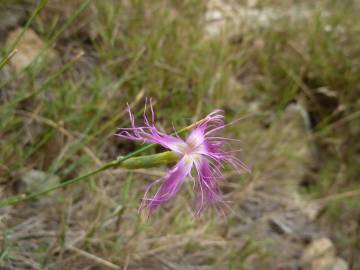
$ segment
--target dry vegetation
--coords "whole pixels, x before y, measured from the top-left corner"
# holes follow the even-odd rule
[[[163,175],[166,168],[131,171],[121,169],[109,170],[80,183],[24,203],[0,208],[0,269],[314,269],[360,269],[360,168],[360,115],[359,40],[360,24],[358,19],[359,5],[354,1],[304,1],[202,1],[194,0],[176,1],[78,0],[22,1],[0,2],[0,34],[1,60],[17,48],[0,70],[0,198],[4,198],[18,194],[35,192],[90,171],[115,158],[137,149],[140,145],[114,138],[115,129],[129,125],[125,109],[128,101],[140,120],[145,96],[154,97],[159,125],[164,129],[181,128],[199,119],[215,108],[224,109],[228,122],[239,118],[243,119],[227,129],[227,136],[243,140],[235,149],[244,148],[239,154],[253,169],[252,175],[240,175],[232,171],[226,171],[222,188],[232,207],[225,217],[211,210],[195,220],[192,213],[192,190],[190,185],[184,187],[177,198],[154,214],[149,220],[137,211],[147,184]],[[330,246],[330,252],[320,258],[310,259],[315,245]],[[160,148],[148,152],[161,152]]]

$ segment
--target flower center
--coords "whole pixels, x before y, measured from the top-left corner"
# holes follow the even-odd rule
[[[185,141],[178,145],[179,151],[184,157],[186,162],[191,164],[197,161],[200,161],[202,157],[202,153],[204,148],[204,142],[205,140],[204,135],[202,131],[198,129],[194,129],[192,132]]]

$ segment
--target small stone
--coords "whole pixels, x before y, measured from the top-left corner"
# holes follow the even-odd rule
[[[336,261],[335,250],[333,243],[327,238],[321,238],[323,239],[318,239],[312,242],[305,250],[302,255],[301,260],[301,264],[304,269],[311,270],[333,270]]]
[[[35,60],[35,59],[45,47],[44,43],[38,35],[31,29],[24,30],[25,31],[14,49],[18,50],[11,58],[9,62],[14,69],[18,73],[23,69],[28,66],[31,62]],[[23,28],[19,28],[9,33],[6,43],[6,47],[10,48],[14,43],[23,30]],[[55,51],[51,49],[48,49],[44,56],[50,59],[54,59],[57,55]]]
[[[274,217],[269,219],[270,226],[274,232],[275,232],[282,235],[291,235],[294,233],[290,225],[285,222],[281,217]]]
[[[30,170],[25,172],[20,176],[21,182],[21,186],[22,192],[29,192],[27,193],[37,192],[53,186],[59,183],[60,182],[60,178],[56,175],[50,174],[46,172],[39,170]]]
[[[338,257],[335,262],[334,265],[333,269],[331,270],[348,270],[349,268],[348,263],[344,260],[343,259]]]

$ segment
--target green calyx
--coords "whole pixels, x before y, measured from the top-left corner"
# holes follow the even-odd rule
[[[161,165],[166,165],[174,163],[178,161],[180,157],[179,155],[174,152],[170,151],[160,153],[151,155],[133,157],[125,160],[118,164],[117,166],[128,169],[133,169],[148,168],[155,167]]]

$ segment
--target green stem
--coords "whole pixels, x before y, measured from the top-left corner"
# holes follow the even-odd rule
[[[40,196],[45,195],[53,191],[67,186],[73,184],[77,183],[89,177],[97,174],[110,168],[116,167],[128,160],[145,151],[155,146],[157,144],[150,144],[145,146],[125,156],[105,164],[97,169],[86,174],[75,178],[64,181],[59,184],[44,190],[26,195],[27,194],[23,194],[16,196],[11,197],[4,200],[0,201],[0,208],[10,205],[13,205],[36,198]],[[127,166],[132,169],[136,169],[139,164],[144,163],[144,159],[154,158],[155,156],[159,158],[158,160],[165,158],[169,158],[169,162],[175,162],[177,157],[176,157],[168,152],[164,152],[156,155],[151,155],[147,157],[137,157],[133,159],[134,163],[132,164],[138,164],[138,165],[131,165],[132,163],[128,161]],[[203,119],[189,126],[182,129],[177,132],[179,134],[191,129],[206,119]],[[153,164],[158,164],[152,160]]]
[[[50,193],[50,192],[63,187],[76,183],[86,178],[96,174],[105,170],[111,167],[112,167],[112,162],[110,162],[97,169],[86,174],[69,180],[63,182],[48,189],[33,193],[29,194],[30,195],[23,194],[6,199],[0,202],[0,208],[4,207],[5,206],[18,204],[18,203],[33,199],[42,195],[44,195]]]
[[[69,180],[63,181],[62,183],[41,191],[29,194],[30,195],[23,194],[6,199],[0,202],[0,208],[5,206],[18,204],[18,203],[33,199],[38,197],[49,193],[60,188],[73,184],[77,183],[89,177],[99,173],[113,167],[119,166],[123,162],[148,149],[154,146],[154,144],[150,144],[139,149],[119,159],[110,162],[105,164],[97,169],[86,174]]]

